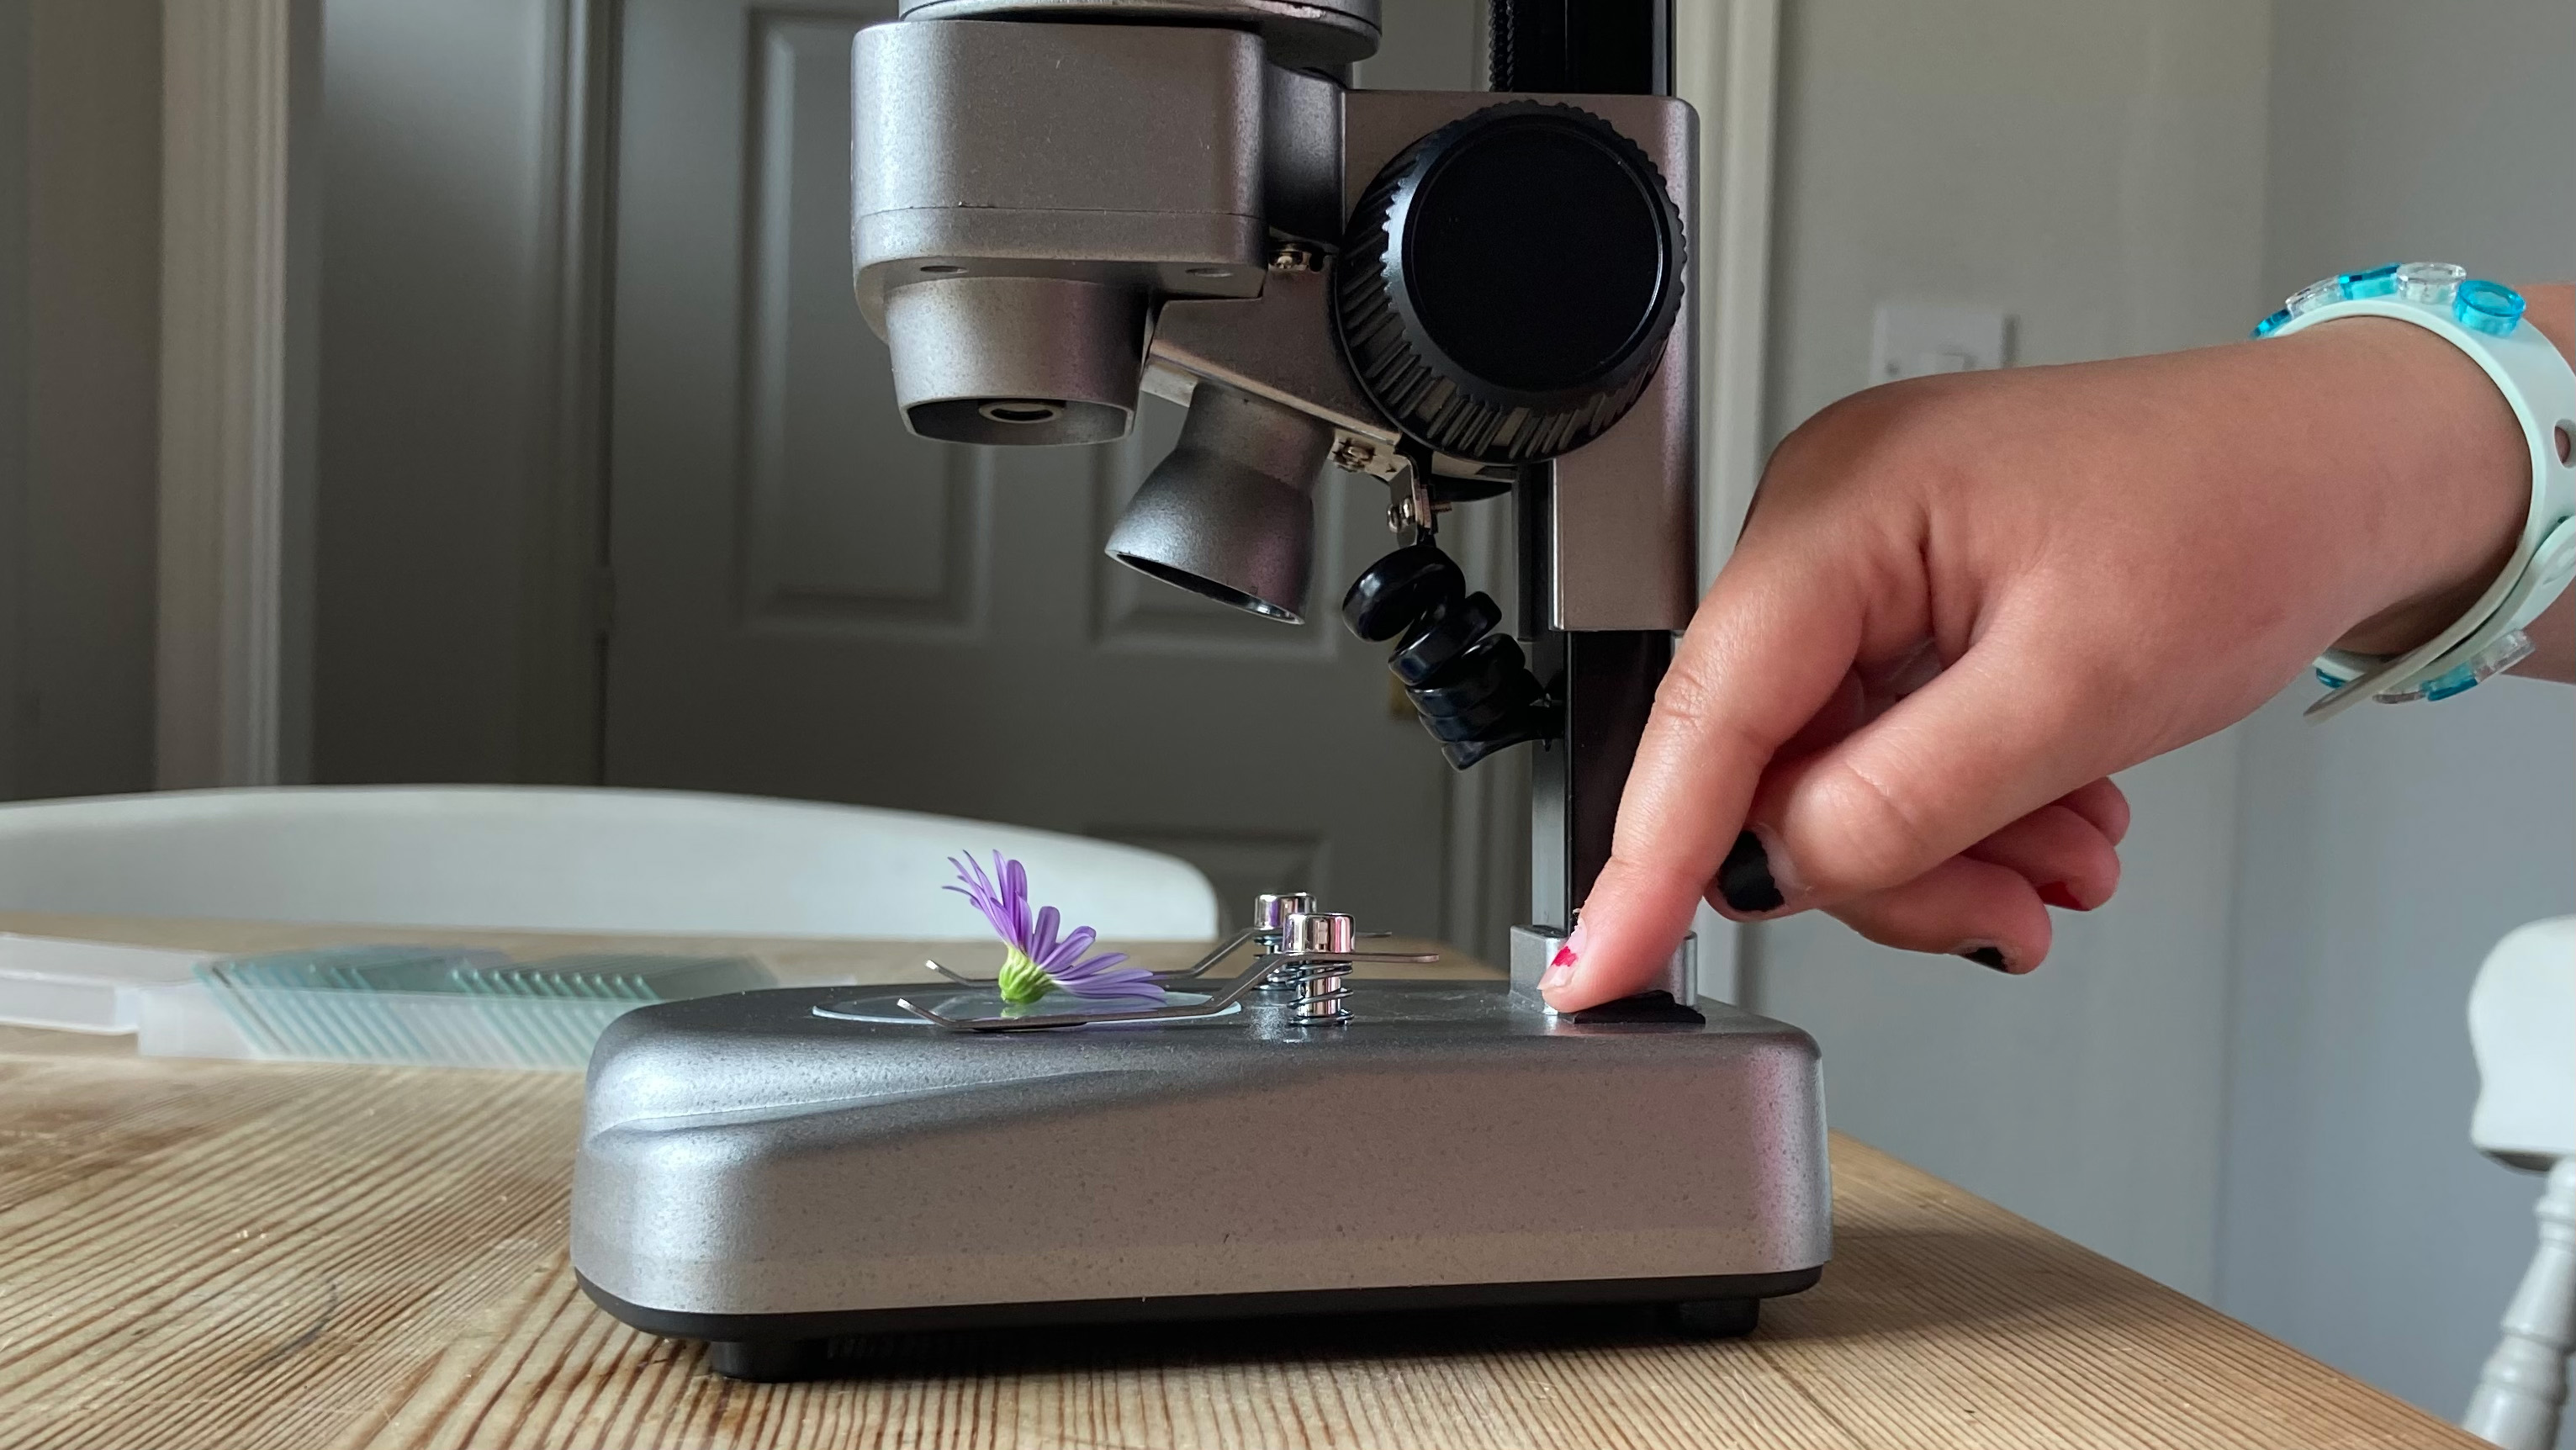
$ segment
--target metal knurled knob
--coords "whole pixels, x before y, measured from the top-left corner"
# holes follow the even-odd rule
[[[1336,282],[1336,317],[1345,354],[1364,390],[1409,436],[1445,454],[1487,463],[1527,463],[1570,452],[1610,429],[1640,396],[1654,375],[1681,303],[1686,261],[1684,224],[1659,172],[1644,150],[1597,114],[1557,102],[1515,101],[1487,107],[1417,141],[1380,172],[1353,213]]]

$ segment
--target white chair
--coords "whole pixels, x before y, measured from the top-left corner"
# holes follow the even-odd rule
[[[1219,921],[1211,883],[1187,862],[1141,849],[1043,831],[891,810],[668,791],[490,787],[350,787],[188,791],[0,805],[0,910],[384,925],[781,936],[980,937],[987,931],[970,905],[939,889],[953,878],[946,857],[999,850],[1028,864],[1034,897],[1112,939],[1211,939]]]
[[[2505,936],[2482,965],[2469,996],[2469,1027],[2482,1085],[2470,1128],[2474,1146],[2509,1165],[2548,1173],[2535,1213],[2539,1223],[2539,1246],[2502,1320],[2503,1339],[2487,1361],[2462,1423],[2467,1430],[2509,1450],[2550,1450],[2568,1389],[2567,1357],[2576,1338],[2576,916],[2529,924]]]

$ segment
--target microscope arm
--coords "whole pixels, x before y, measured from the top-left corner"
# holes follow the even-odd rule
[[[1162,305],[1148,352],[1147,389],[1182,404],[1195,381],[1207,380],[1287,406],[1331,426],[1338,442],[1367,446],[1335,449],[1335,459],[1383,461],[1383,466],[1361,470],[1384,476],[1394,471],[1399,432],[1360,390],[1332,332],[1329,272],[1308,263],[1311,254],[1289,250],[1284,268],[1274,265],[1260,296],[1248,299],[1178,299]],[[1177,388],[1174,373],[1187,378]]]

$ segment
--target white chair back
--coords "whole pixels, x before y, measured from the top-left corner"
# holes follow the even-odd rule
[[[2533,923],[2505,936],[2482,965],[2469,996],[2469,1027],[2482,1082],[2470,1129],[2476,1147],[2514,1166],[2547,1171],[2545,1186],[2534,1211],[2540,1226],[2538,1249],[2502,1319],[2503,1338],[2487,1362],[2462,1423],[2470,1431],[2508,1450],[2550,1450],[2567,1393],[2567,1358],[2576,1338],[2576,916]]]
[[[2576,916],[2534,922],[2509,933],[2489,954],[2473,983],[2468,1010],[2471,1041],[2480,1074],[2480,1091],[2471,1122],[2471,1140],[2480,1150],[2525,1168],[2546,1168],[2551,1162],[2576,1154]]]
[[[1189,863],[1146,850],[1061,834],[901,811],[684,792],[516,787],[348,787],[189,791],[0,805],[0,910],[508,929],[787,936],[982,937],[988,929],[965,901],[939,889],[952,879],[946,857],[999,850],[1028,864],[1034,898],[1110,939],[1210,939],[1219,920],[1210,882]]]

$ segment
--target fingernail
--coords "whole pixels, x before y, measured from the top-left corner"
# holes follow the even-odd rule
[[[1784,897],[1774,878],[1766,849],[1757,835],[1751,830],[1743,830],[1718,872],[1717,886],[1720,894],[1732,910],[1746,914],[1759,914],[1776,910],[1784,904]]]
[[[1579,922],[1551,959],[1547,970],[1540,979],[1541,990],[1552,989],[1569,982],[1585,948],[1587,928]]]
[[[2038,893],[2043,902],[2054,907],[2080,911],[2089,910],[2074,895],[2064,882],[2052,882],[2040,887]]]
[[[2000,972],[2010,972],[2010,966],[2000,949],[1992,944],[1983,944],[1959,949],[1954,954]]]

